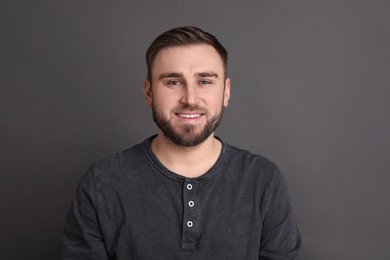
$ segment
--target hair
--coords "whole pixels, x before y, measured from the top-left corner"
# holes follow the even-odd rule
[[[182,46],[196,44],[206,44],[211,45],[218,52],[223,62],[225,78],[227,73],[227,68],[228,54],[226,50],[223,46],[217,39],[215,36],[196,27],[188,26],[185,27],[180,27],[174,28],[163,33],[156,38],[151,44],[147,50],[146,54],[147,72],[147,80],[151,83],[152,78],[152,74],[153,64],[156,57],[159,51],[165,48],[175,46]]]

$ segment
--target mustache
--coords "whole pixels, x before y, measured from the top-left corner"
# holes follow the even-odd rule
[[[191,106],[193,105],[182,105],[182,106],[174,108],[173,110],[175,113],[186,112],[192,112],[194,111],[199,112],[203,112],[207,111],[203,108],[197,105]]]

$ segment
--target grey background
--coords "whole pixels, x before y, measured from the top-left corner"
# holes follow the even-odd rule
[[[130,147],[155,133],[155,127],[141,94],[146,67],[143,56],[148,44],[160,33],[175,26],[196,25],[216,35],[230,52],[230,76],[232,80],[232,100],[217,134],[229,143],[264,155],[277,163],[288,179],[304,243],[302,260],[390,260],[390,189],[389,163],[390,145],[390,89],[390,1],[369,0],[363,1],[158,1],[26,1],[0,1],[0,66],[1,106],[0,259],[59,259],[64,221],[78,181],[90,163],[108,154]]]

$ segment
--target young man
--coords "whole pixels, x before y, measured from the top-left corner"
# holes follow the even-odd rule
[[[72,205],[65,228],[63,259],[116,259],[120,260],[167,259],[273,259],[288,260],[297,259],[301,241],[284,179],[276,166],[265,158],[231,146],[214,136],[214,131],[221,120],[224,108],[228,106],[230,94],[230,81],[227,77],[227,52],[214,36],[195,27],[181,27],[165,32],[154,40],[146,54],[148,76],[144,83],[144,95],[148,106],[152,108],[154,120],[158,127],[157,135],[151,137],[138,145],[94,163],[82,178]]]

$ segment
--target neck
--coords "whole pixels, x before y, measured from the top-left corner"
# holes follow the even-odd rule
[[[177,145],[167,138],[164,134],[159,131],[157,137],[153,139],[151,147],[155,155],[164,166],[177,174],[190,178],[199,177],[208,171],[216,162],[220,154],[222,146],[221,142],[215,138],[212,133],[205,141],[198,145],[193,147],[185,147]]]

